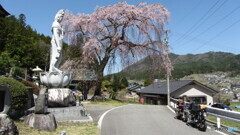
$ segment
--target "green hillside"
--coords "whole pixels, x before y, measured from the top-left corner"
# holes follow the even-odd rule
[[[217,52],[207,52],[209,53],[199,54],[195,55],[191,54],[184,55],[170,54],[170,58],[174,67],[174,69],[172,73],[172,78],[174,79],[178,79],[183,77],[187,75],[199,73],[208,73],[220,71],[225,72],[231,72],[232,74],[233,75],[240,74],[240,55],[236,55],[231,53]],[[140,80],[148,78],[164,78],[164,75],[158,71],[153,71],[151,66],[153,61],[148,57],[146,57],[138,62],[126,68],[122,71],[118,74],[120,74],[129,78],[130,79]]]

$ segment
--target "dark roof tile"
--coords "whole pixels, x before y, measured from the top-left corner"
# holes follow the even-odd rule
[[[155,82],[152,84],[148,86],[143,89],[142,89],[137,93],[141,93],[156,94],[167,94],[167,83],[166,81],[164,82]],[[204,87],[216,93],[217,93],[217,91],[202,84],[194,80],[184,80],[180,81],[170,81],[169,86],[170,84],[170,93],[171,93],[189,84],[194,83],[202,86],[203,87]]]

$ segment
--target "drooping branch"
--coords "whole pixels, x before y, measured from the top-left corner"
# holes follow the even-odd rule
[[[162,39],[165,32],[165,28],[166,24],[169,19],[170,14],[167,9],[163,6],[159,4],[153,4],[141,3],[137,5],[130,5],[125,2],[120,2],[116,4],[104,7],[97,8],[95,12],[91,14],[79,14],[75,16],[69,12],[65,16],[67,17],[63,21],[69,32],[69,36],[73,39],[75,38],[74,34],[70,34],[71,33],[82,33],[84,37],[85,44],[83,47],[83,57],[86,62],[93,62],[97,59],[99,68],[98,72],[102,72],[99,75],[100,80],[102,79],[103,71],[105,67],[109,62],[113,63],[118,58],[120,58],[122,63],[126,62],[150,55],[156,54],[161,56],[159,58],[162,62],[157,63],[159,67],[163,67],[167,71],[168,75],[172,69],[171,63],[168,57],[168,46],[162,43]],[[97,89],[101,88],[99,84]]]

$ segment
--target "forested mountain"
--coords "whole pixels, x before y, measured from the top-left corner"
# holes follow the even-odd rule
[[[24,14],[20,14],[18,18],[14,16],[9,16],[4,18],[0,18],[0,75],[5,75],[3,74],[9,73],[10,68],[13,67],[17,67],[21,68],[26,69],[30,72],[30,68],[33,68],[37,66],[37,65],[44,69],[47,66],[49,58],[49,54],[50,42],[51,38],[42,34],[39,34],[28,25],[24,22],[26,22],[26,18]]]
[[[207,53],[194,55],[192,54],[183,55],[171,54],[169,56],[171,60],[174,67],[174,69],[172,73],[172,77],[173,79],[177,79],[185,76],[188,75],[196,73],[209,73],[219,71],[228,72],[226,71],[232,72],[232,75],[239,74],[240,74],[240,55],[236,55],[231,53],[217,52],[209,52]],[[147,57],[138,62],[126,68],[122,71],[118,74],[120,74],[129,78],[130,79],[135,79],[139,80],[149,78],[164,78],[163,74],[156,71],[155,72],[151,70],[152,61]]]
[[[26,71],[31,75],[32,74],[31,69],[39,66],[40,68],[48,70],[49,66],[50,54],[51,41],[51,37],[40,34],[36,31],[31,28],[31,26],[26,24],[26,18],[24,14],[20,14],[18,18],[14,16],[9,16],[4,18],[0,16],[0,75],[5,75],[10,72],[11,67],[17,67],[18,71],[21,74]],[[73,45],[69,46],[65,43],[63,43],[63,51],[62,49],[63,54],[62,63],[63,63],[68,59],[74,60],[75,59],[79,59],[81,56],[81,46],[82,41],[81,37],[79,37],[78,45]]]

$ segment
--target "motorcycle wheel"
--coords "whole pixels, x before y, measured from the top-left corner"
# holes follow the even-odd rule
[[[184,117],[182,120],[183,122],[187,122],[188,120],[188,118]]]
[[[181,115],[177,115],[176,118],[180,120],[181,120],[182,116]]]
[[[202,122],[200,123],[199,124],[198,129],[201,131],[206,131],[207,127],[206,122]]]

